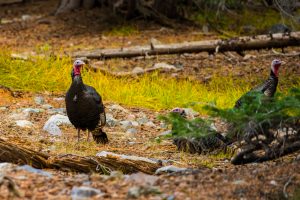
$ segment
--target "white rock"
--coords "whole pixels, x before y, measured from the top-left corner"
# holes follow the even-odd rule
[[[97,152],[96,156],[101,157],[108,157],[106,156],[112,157],[116,157],[120,159],[131,160],[138,161],[142,161],[154,164],[157,164],[157,162],[152,160],[148,158],[135,156],[130,156],[122,154],[116,154],[111,152],[103,151],[102,151],[98,153]]]
[[[147,117],[142,117],[138,119],[137,118],[137,122],[142,125],[143,124],[145,124],[150,121],[149,120]]]
[[[28,113],[11,113],[13,114],[9,115],[9,118],[12,120],[26,120],[28,117],[29,116]]]
[[[112,111],[119,111],[127,113],[129,113],[129,111],[121,106],[117,104],[112,105],[107,107]]]
[[[156,63],[153,67],[153,68],[158,69],[164,69],[173,70],[177,70],[177,68],[173,65],[172,65],[165,63]]]
[[[22,112],[28,114],[29,116],[29,113],[39,113],[44,111],[45,110],[34,108],[26,108],[22,110]]]
[[[104,194],[101,191],[101,190],[85,186],[77,187],[78,186],[73,186],[71,193],[72,200],[77,200],[90,199],[90,198],[102,195]]]
[[[9,163],[3,162],[5,163],[0,163],[0,174],[3,173],[4,174],[13,170],[16,168],[16,165]]]
[[[54,101],[64,101],[66,99],[62,97],[56,97],[58,98],[53,98]]]
[[[132,121],[134,121],[136,118],[137,117],[133,114],[129,114],[127,117],[127,120]]]
[[[33,127],[33,125],[30,121],[24,120],[17,120],[16,123],[17,126],[24,128],[29,128]]]
[[[136,121],[131,121],[132,125],[135,127],[139,126],[139,123]]]
[[[7,107],[1,106],[3,107],[0,107],[1,112],[2,111],[7,110]]]
[[[167,166],[165,166],[160,168],[156,170],[155,174],[169,173],[178,172],[184,171],[188,169],[186,168],[181,168],[171,165]]]
[[[145,123],[145,126],[150,127],[156,127],[156,125],[151,121],[147,121],[149,122]]]
[[[43,128],[43,129],[52,135],[61,136],[62,133],[60,129],[59,130],[59,125],[65,124],[66,125],[71,125],[71,123],[68,118],[69,117],[59,114],[57,114],[50,117],[50,118],[45,124]]]
[[[132,71],[133,74],[139,74],[144,73],[144,69],[140,67],[135,67]]]
[[[148,175],[141,172],[140,172],[133,174],[129,175],[126,179],[126,181],[133,182],[136,184],[141,185],[154,185],[155,183],[159,178],[158,176]]]

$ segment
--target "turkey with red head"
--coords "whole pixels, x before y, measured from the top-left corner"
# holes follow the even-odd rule
[[[276,91],[278,83],[278,79],[279,69],[282,63],[280,60],[276,59],[274,59],[271,64],[271,69],[269,78],[263,83],[252,89],[237,100],[234,107],[237,108],[239,108],[242,104],[242,100],[245,95],[251,92],[262,92],[265,96],[269,97],[273,97]]]
[[[107,143],[108,139],[106,133],[102,131],[102,128],[106,123],[105,109],[103,104],[102,99],[98,92],[92,87],[88,85],[84,84],[81,75],[81,69],[85,63],[80,60],[76,60],[73,65],[71,74],[72,80],[72,84],[67,92],[65,100],[66,104],[66,111],[71,123],[74,125],[78,132],[78,142],[80,138],[80,130],[88,130],[88,134],[87,141],[89,139],[91,131],[93,138],[96,143]]]

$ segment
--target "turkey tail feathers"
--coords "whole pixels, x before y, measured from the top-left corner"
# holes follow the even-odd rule
[[[91,132],[94,140],[98,145],[99,143],[104,144],[108,143],[108,138],[105,132],[103,132],[101,126],[99,125],[92,131]]]

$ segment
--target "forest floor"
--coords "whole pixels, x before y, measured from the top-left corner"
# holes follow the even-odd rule
[[[44,169],[40,171],[0,163],[0,199],[8,199],[13,196],[6,184],[2,184],[1,176],[9,177],[17,186],[20,195],[17,199],[74,199],[74,192],[77,187],[84,186],[96,189],[93,199],[124,199],[128,198],[151,199],[270,199],[299,198],[300,170],[300,157],[299,152],[273,161],[237,166],[230,164],[230,155],[225,154],[207,155],[194,155],[178,151],[169,139],[158,143],[155,138],[168,129],[162,126],[157,116],[161,114],[166,114],[171,107],[139,106],[113,99],[104,99],[104,103],[109,114],[118,121],[146,119],[151,123],[142,123],[135,127],[137,133],[128,133],[120,125],[104,127],[110,141],[108,145],[98,145],[93,142],[85,142],[86,133],[82,133],[82,140],[77,144],[76,129],[69,125],[60,126],[63,136],[52,136],[42,128],[51,116],[58,113],[65,115],[64,90],[48,91],[28,91],[31,86],[26,86],[26,92],[21,87],[4,84],[16,92],[11,92],[4,88],[0,88],[0,137],[9,142],[51,155],[66,154],[70,153],[84,156],[93,155],[102,151],[165,160],[170,164],[189,170],[159,175],[147,175],[142,173],[127,175],[116,173],[111,175],[85,174]],[[30,4],[4,6],[0,7],[1,18],[0,31],[0,46],[3,50],[22,55],[67,55],[71,52],[96,48],[116,48],[139,45],[149,44],[150,39],[154,38],[163,43],[179,42],[212,39],[220,37],[212,32],[204,33],[196,27],[183,27],[179,31],[159,26],[153,23],[138,21],[130,23],[120,23],[113,15],[100,13],[97,9],[72,13],[57,17],[49,15],[57,8],[58,0],[50,1],[36,1]],[[280,72],[282,77],[278,89],[283,92],[293,86],[299,87],[300,68],[299,57],[288,57],[275,55],[270,49],[259,52],[247,52],[246,56],[242,57],[232,52],[228,54],[219,54],[212,56],[205,53],[168,56],[160,56],[153,59],[139,59],[100,61],[108,70],[123,71],[130,71],[137,66],[146,68],[158,62],[184,66],[182,71],[164,75],[190,80],[200,84],[208,84],[216,77],[231,77],[235,80],[243,79],[248,83],[247,87],[268,77],[270,61],[275,57],[280,57],[286,63]],[[17,120],[26,120],[32,123],[25,128],[17,125]],[[288,53],[299,52],[299,48],[287,48]],[[234,99],[232,99],[228,107],[232,106]],[[38,103],[37,98],[44,100]],[[30,107],[30,111],[23,110]]]

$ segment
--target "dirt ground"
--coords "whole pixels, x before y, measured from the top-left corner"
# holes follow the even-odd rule
[[[135,189],[139,191],[137,198],[144,199],[284,199],[291,196],[299,186],[300,181],[299,152],[274,161],[267,162],[260,164],[251,164],[243,166],[232,166],[228,158],[204,155],[193,155],[177,151],[175,146],[168,139],[158,144],[155,139],[164,129],[156,118],[158,114],[166,113],[167,111],[156,112],[148,109],[121,106],[134,116],[144,115],[155,124],[155,128],[148,126],[138,126],[138,137],[130,137],[126,135],[120,126],[112,127],[104,127],[111,142],[107,145],[98,145],[84,142],[85,137],[82,132],[82,143],[76,144],[76,130],[71,126],[62,126],[63,137],[53,137],[43,130],[43,126],[52,114],[49,109],[35,103],[34,98],[38,96],[45,98],[45,103],[57,108],[65,108],[64,101],[56,99],[65,96],[48,93],[37,94],[33,93],[12,93],[0,87],[0,138],[39,151],[52,155],[70,153],[75,153],[79,155],[94,155],[98,152],[105,151],[128,155],[135,155],[150,158],[168,160],[176,166],[190,169],[186,171],[156,176],[143,174],[131,175],[114,174],[110,176],[94,174],[79,174],[45,169],[50,175],[35,173],[11,165],[6,172],[0,166],[0,174],[11,178],[17,186],[21,197],[13,197],[6,184],[0,181],[0,199],[71,199],[71,191],[74,186],[86,186],[101,190],[101,194],[95,195],[93,199],[127,199],[135,197],[132,193]],[[120,23],[116,17],[98,9],[87,11],[82,11],[56,16],[51,15],[58,4],[58,0],[36,1],[30,4],[2,6],[0,10],[0,47],[18,53],[26,53],[39,54],[42,48],[49,48],[51,52],[66,54],[74,51],[97,48],[111,48],[149,44],[150,39],[154,38],[164,43],[210,39],[219,37],[212,33],[204,34],[195,27],[184,27],[180,30],[175,30],[159,26],[151,22],[134,21],[128,24],[124,22]],[[146,67],[150,66],[158,60],[172,64],[178,63],[184,65],[184,70],[178,73],[179,77],[187,77],[192,80],[209,81],[213,75],[227,76],[232,75],[237,78],[250,77],[255,74],[263,78],[268,74],[269,68],[261,66],[269,66],[273,57],[279,57],[286,62],[286,67],[282,68],[282,75],[290,85],[279,86],[281,90],[293,84],[293,77],[300,76],[299,57],[288,57],[275,55],[272,51],[265,50],[260,52],[247,52],[248,57],[242,57],[234,53],[211,56],[205,53],[195,55],[165,56],[148,60],[139,59],[125,60],[120,70],[130,70],[136,66]],[[11,118],[21,113],[23,108],[33,108],[44,109],[43,112],[31,113],[26,118],[34,123],[32,128],[19,128]],[[117,120],[125,120],[129,114],[120,111],[108,110]],[[131,27],[132,35],[125,34],[115,31],[115,27],[125,26]],[[288,53],[299,52],[299,48],[287,49]],[[110,108],[115,102],[105,102],[106,107]],[[110,61],[105,61],[109,68]]]

